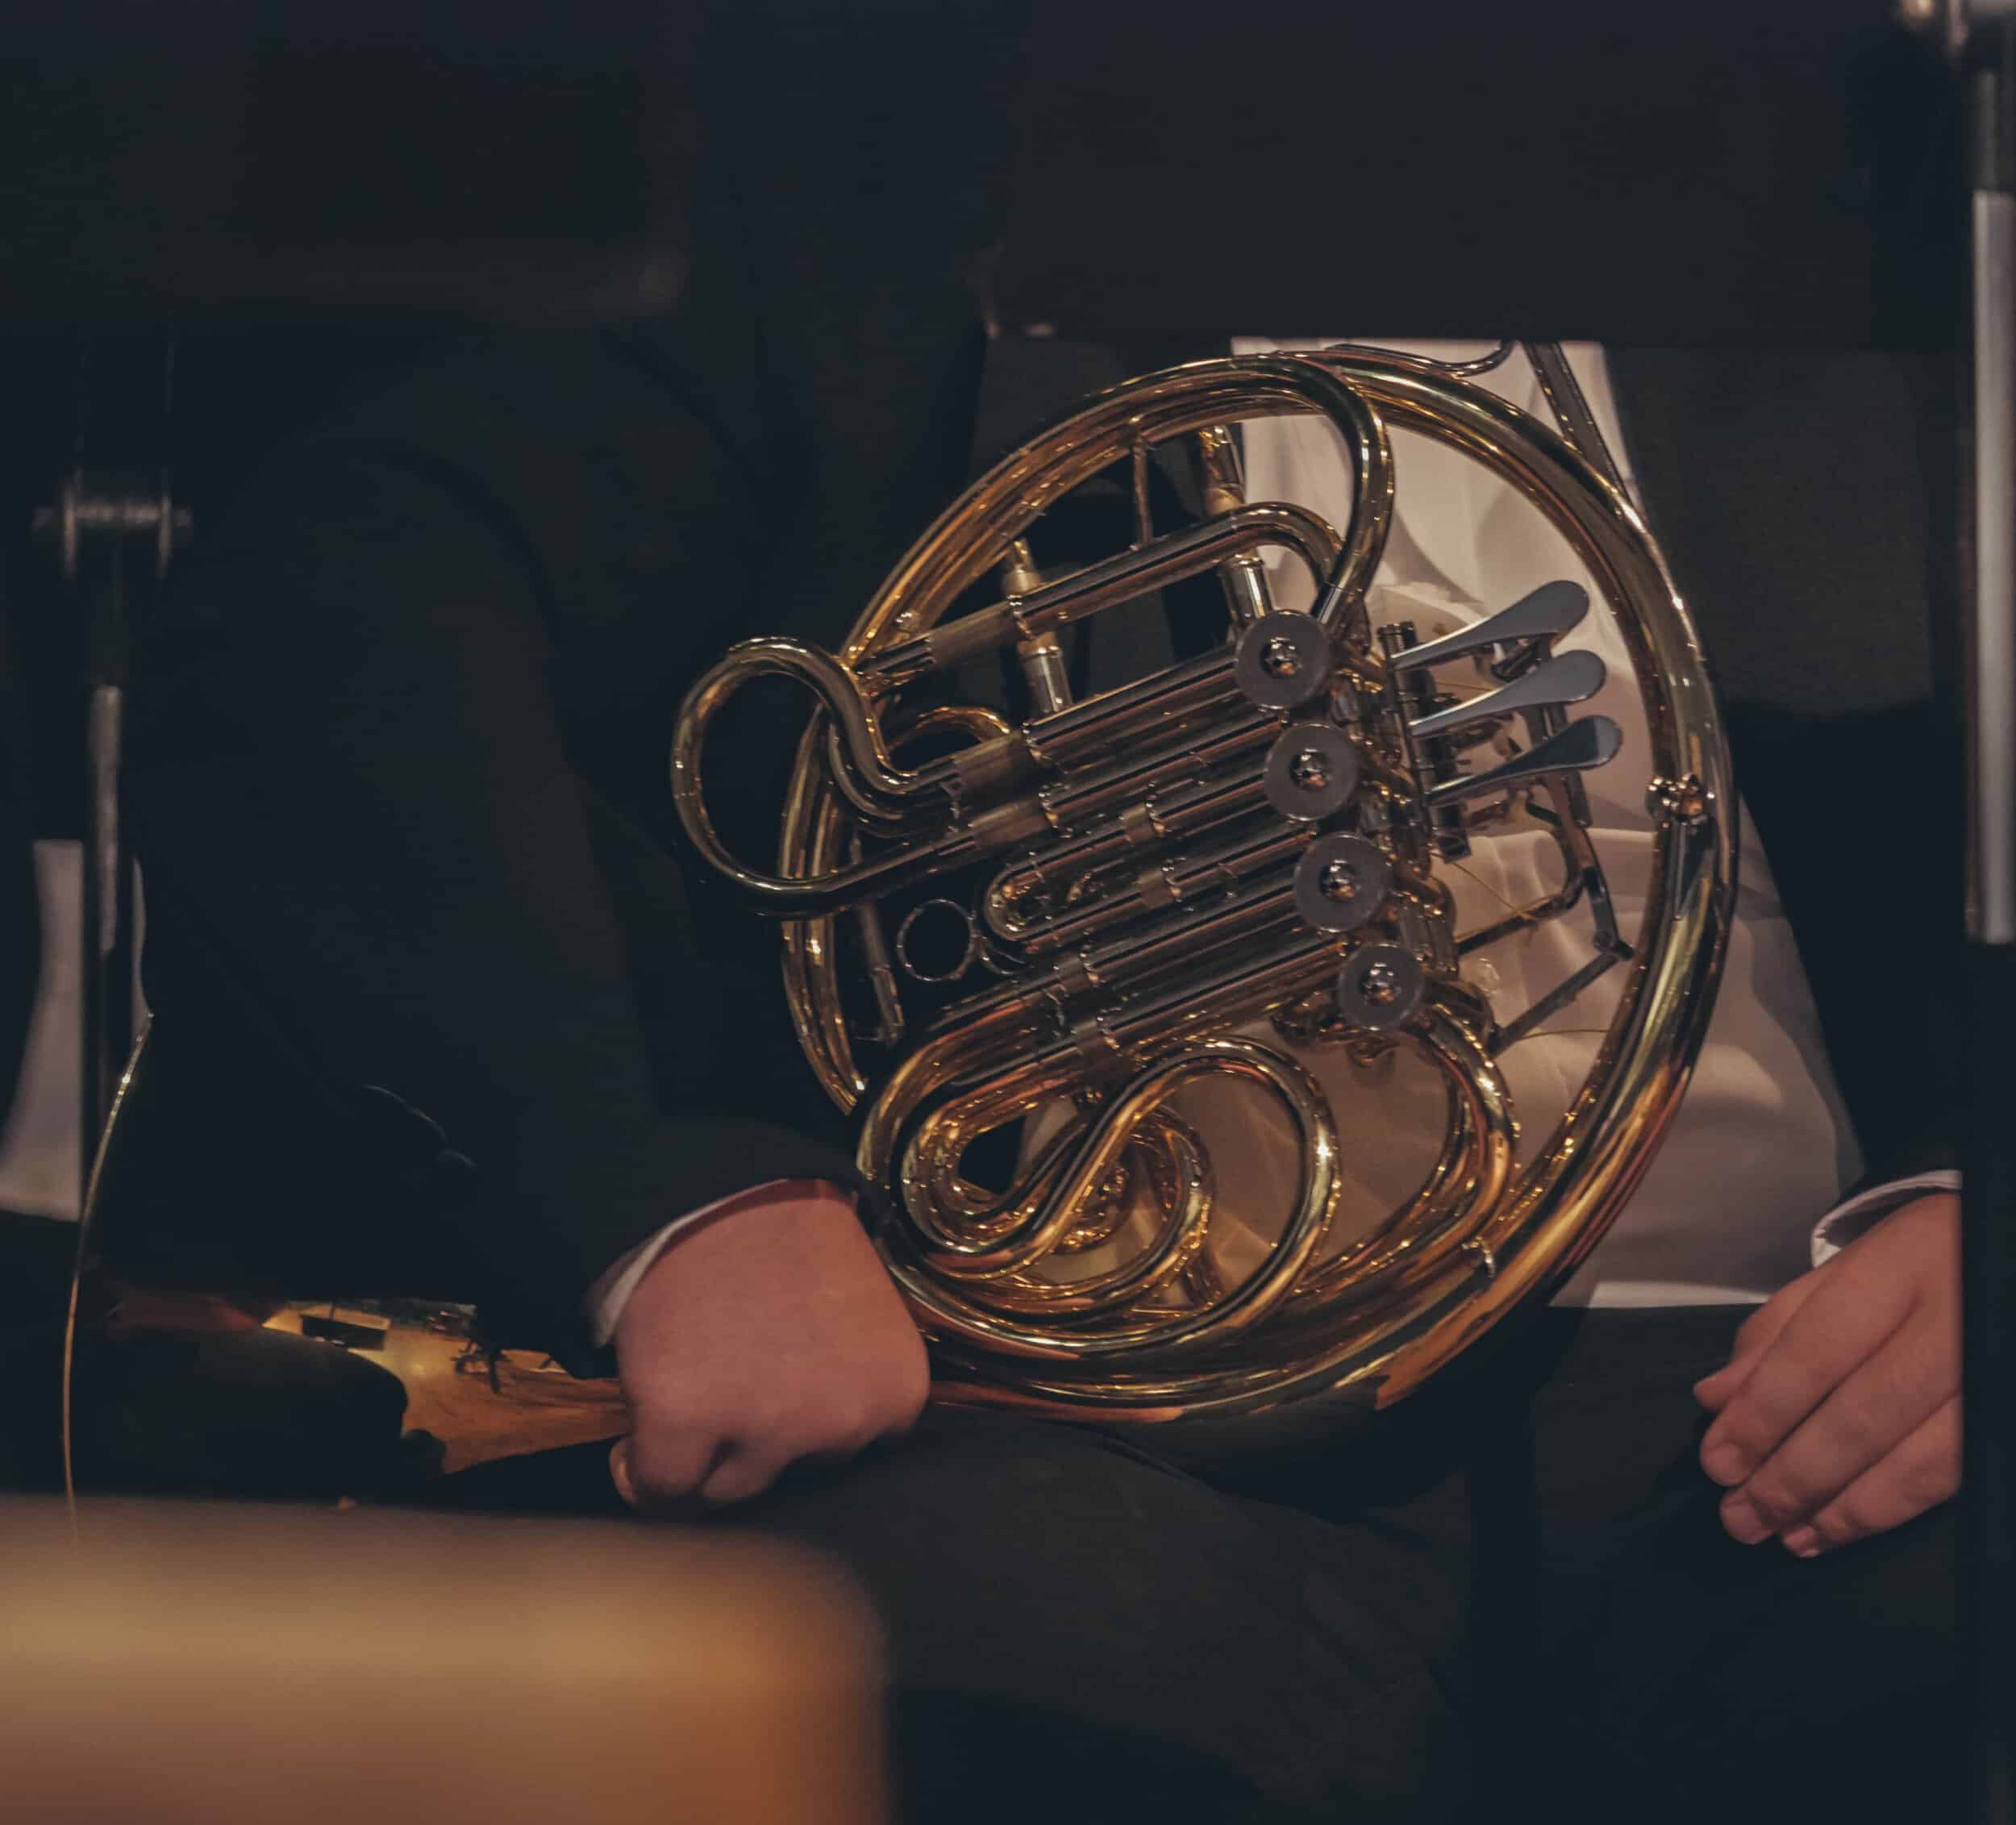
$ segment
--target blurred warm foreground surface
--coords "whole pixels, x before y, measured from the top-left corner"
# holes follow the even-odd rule
[[[0,1817],[49,1825],[879,1825],[885,1817],[878,1649],[868,1609],[840,1575],[798,1552],[667,1527],[179,1504],[87,1503],[74,1544],[59,1504],[0,1501]]]

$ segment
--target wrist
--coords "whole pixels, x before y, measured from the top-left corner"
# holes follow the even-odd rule
[[[655,1278],[660,1285],[679,1270],[671,1264],[681,1248],[730,1223],[791,1221],[794,1215],[815,1221],[822,1214],[852,1224],[859,1223],[854,1196],[849,1190],[822,1179],[768,1181],[679,1215],[614,1265],[591,1291],[589,1311],[599,1342],[614,1345],[620,1360],[623,1350],[624,1319],[640,1302],[651,1303],[648,1290]]]
[[[1900,1210],[1921,1202],[1947,1200],[1956,1208],[1960,1182],[1959,1173],[1948,1169],[1934,1169],[1868,1185],[1842,1201],[1819,1220],[1810,1234],[1811,1265],[1817,1268],[1837,1256],[1843,1248]]]

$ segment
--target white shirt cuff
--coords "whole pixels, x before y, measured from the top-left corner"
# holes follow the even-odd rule
[[[1916,1196],[1935,1191],[1960,1192],[1962,1176],[1957,1169],[1947,1169],[1926,1172],[1875,1185],[1843,1202],[1821,1219],[1811,1235],[1812,1263],[1818,1268],[1889,1212]]]
[[[669,1244],[692,1225],[738,1206],[767,1201],[779,1196],[809,1196],[817,1189],[832,1190],[822,1181],[776,1180],[754,1185],[679,1215],[620,1258],[591,1285],[582,1304],[597,1348],[606,1347],[632,1293]]]

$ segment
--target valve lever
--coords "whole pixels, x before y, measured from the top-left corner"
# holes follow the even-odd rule
[[[1439,664],[1493,645],[1514,644],[1540,637],[1564,634],[1580,624],[1588,612],[1589,593],[1579,584],[1563,580],[1543,584],[1510,606],[1486,619],[1431,641],[1410,648],[1395,657],[1395,664],[1406,669]]]
[[[1595,694],[1607,680],[1607,668],[1595,653],[1578,651],[1555,656],[1505,686],[1487,695],[1460,702],[1412,721],[1409,726],[1417,739],[1438,735],[1470,724],[1516,711],[1538,710],[1581,702]],[[1405,649],[1400,657],[1410,661],[1419,648]]]
[[[1581,772],[1603,765],[1614,757],[1622,747],[1622,734],[1617,724],[1607,717],[1598,715],[1577,719],[1537,746],[1486,772],[1475,775],[1458,777],[1433,787],[1427,795],[1429,809],[1554,773]]]

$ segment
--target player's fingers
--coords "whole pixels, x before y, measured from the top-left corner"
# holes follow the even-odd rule
[[[760,1448],[730,1446],[698,1488],[699,1501],[711,1509],[748,1501],[768,1489],[790,1460],[788,1456]]]
[[[1783,1544],[1802,1558],[1900,1526],[1957,1494],[1961,1482],[1961,1402],[1958,1396],[1949,1400],[1889,1454],[1857,1478],[1810,1519],[1784,1533]]]
[[[690,1511],[693,1501],[722,1452],[719,1442],[698,1431],[681,1431],[670,1436],[635,1432],[612,1446],[610,1460],[611,1477],[621,1499],[641,1513],[669,1516]]]
[[[1711,1410],[1719,1410],[1748,1375],[1763,1351],[1772,1344],[1814,1290],[1820,1270],[1815,1269],[1788,1283],[1762,1305],[1739,1328],[1733,1340],[1729,1360],[1722,1368],[1695,1383],[1693,1390],[1696,1398]]]
[[[1753,1544],[1802,1521],[1842,1494],[1862,1474],[1880,1463],[1955,1395],[1960,1385],[1957,1342],[1929,1315],[1920,1314],[1896,1332],[1872,1357],[1860,1365],[1727,1498],[1722,1505],[1723,1523],[1735,1538]]]
[[[1741,1384],[1727,1399],[1703,1440],[1699,1456],[1703,1469],[1715,1481],[1731,1488],[1746,1480],[1817,1407],[1862,1364],[1876,1355],[1905,1321],[1913,1306],[1910,1289],[1868,1274],[1852,1275],[1831,1267],[1817,1272],[1816,1285],[1770,1343],[1761,1349]]]

